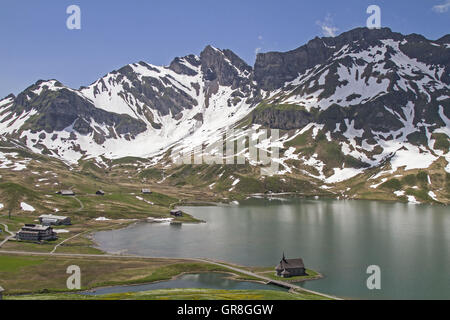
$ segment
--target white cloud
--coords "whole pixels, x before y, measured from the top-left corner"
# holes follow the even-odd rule
[[[264,39],[262,35],[258,35],[258,37],[257,38],[260,43],[260,45],[264,45],[264,43],[263,39]],[[255,48],[255,55],[258,55],[259,51],[260,53],[262,49],[262,47],[259,47]]]
[[[328,37],[335,37],[336,35],[336,33],[339,29],[335,27],[331,26],[322,25],[321,27],[322,27],[323,34]]]
[[[324,36],[329,37],[334,37],[338,34],[336,33],[340,30],[336,27],[335,27],[332,19],[329,13],[325,18],[324,21],[316,21],[316,23],[321,29]]]
[[[447,1],[440,5],[437,5],[433,6],[432,10],[438,13],[443,13],[448,11],[450,7],[450,0],[445,0]]]

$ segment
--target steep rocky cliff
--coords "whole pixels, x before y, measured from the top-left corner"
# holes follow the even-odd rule
[[[35,152],[44,153],[75,163],[81,158],[112,159],[128,156],[151,157],[158,163],[167,150],[174,148],[189,148],[213,143],[226,128],[238,126],[248,133],[261,127],[280,129],[282,136],[277,143],[283,146],[278,174],[301,174],[332,184],[355,176],[370,168],[386,168],[391,172],[429,167],[438,162],[445,171],[450,172],[449,136],[450,130],[450,35],[434,41],[415,34],[403,35],[386,28],[375,30],[357,28],[333,38],[316,38],[289,52],[259,53],[253,68],[231,51],[207,46],[200,54],[176,58],[166,67],[155,66],[144,62],[134,63],[109,73],[89,86],[76,90],[68,88],[55,80],[37,82],[16,97],[11,95],[0,101],[0,131],[4,138],[13,139]]]

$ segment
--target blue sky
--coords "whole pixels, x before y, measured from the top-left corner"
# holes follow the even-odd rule
[[[371,4],[380,5],[382,12],[382,26],[404,34],[419,33],[430,39],[436,39],[450,32],[450,0],[368,0],[323,0],[319,1],[287,0],[231,0],[225,1],[207,0],[178,1],[140,0],[115,1],[97,0],[38,0],[0,0],[0,98],[12,93],[16,94],[40,79],[56,79],[73,88],[88,85],[105,74],[126,64],[142,60],[157,65],[167,65],[175,57],[193,53],[198,55],[207,44],[220,48],[230,48],[248,63],[253,66],[256,51],[285,51],[297,48],[316,36],[323,36],[329,29],[338,34],[356,27],[365,26],[367,18],[366,9]],[[68,30],[66,26],[66,8],[73,4],[81,6],[81,30]]]

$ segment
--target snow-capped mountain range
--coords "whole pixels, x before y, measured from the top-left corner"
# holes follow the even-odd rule
[[[162,160],[164,152],[174,147],[185,148],[213,142],[224,130],[238,125],[246,131],[262,127],[280,129],[282,134],[276,143],[282,146],[280,174],[302,173],[330,184],[348,179],[369,168],[389,165],[387,170],[427,168],[440,159],[445,160],[443,167],[450,174],[450,153],[448,148],[450,133],[450,34],[434,42],[416,34],[405,36],[387,29],[373,30],[358,28],[332,38],[315,38],[303,46],[285,53],[273,52],[258,54],[254,67],[248,65],[230,50],[220,50],[208,45],[200,54],[174,59],[168,67],[155,66],[144,62],[134,63],[109,73],[89,86],[74,90],[55,80],[39,81],[16,96],[11,95],[0,101],[0,133],[3,137],[17,142],[34,152],[54,156],[72,164],[86,158],[111,159],[132,156]]]

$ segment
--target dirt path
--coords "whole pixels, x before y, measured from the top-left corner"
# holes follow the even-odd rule
[[[0,244],[0,248],[10,239],[15,236],[15,234],[9,231],[8,226],[5,224],[1,223],[0,226],[1,224],[4,228],[5,232],[9,233],[11,235],[7,237],[5,237],[7,238],[3,240]]]
[[[237,267],[231,266],[227,264],[223,264],[223,263],[212,260],[206,259],[193,259],[200,261],[220,266],[227,268],[231,270],[257,278],[264,281],[264,282],[280,286],[297,292],[301,291],[325,297],[334,300],[340,300],[342,299],[329,295],[328,295],[303,288],[292,283],[287,282],[279,280],[274,280],[259,274],[254,273],[250,271]]]
[[[84,209],[84,205],[82,201],[80,200],[75,196],[74,199],[80,204],[80,208],[75,211],[75,212],[79,212],[83,210]]]
[[[115,255],[107,254],[103,255],[87,254],[50,253],[31,252],[15,251],[4,251],[0,250],[0,254],[9,254],[31,256],[48,256],[69,257],[81,258],[79,257],[94,258],[104,258],[127,259],[176,259],[201,262],[223,267],[227,269],[253,277],[268,283],[280,286],[291,290],[294,292],[306,292],[334,300],[343,300],[337,297],[309,290],[293,284],[279,280],[274,280],[239,267],[233,266],[209,259],[199,258],[184,258],[162,257],[153,257],[133,255]]]
[[[52,251],[51,250],[50,254],[54,254],[54,253],[57,249],[60,246],[66,242],[67,242],[85,233],[89,232],[91,231],[85,231],[83,232],[82,232],[71,237],[64,240],[56,245]]]

